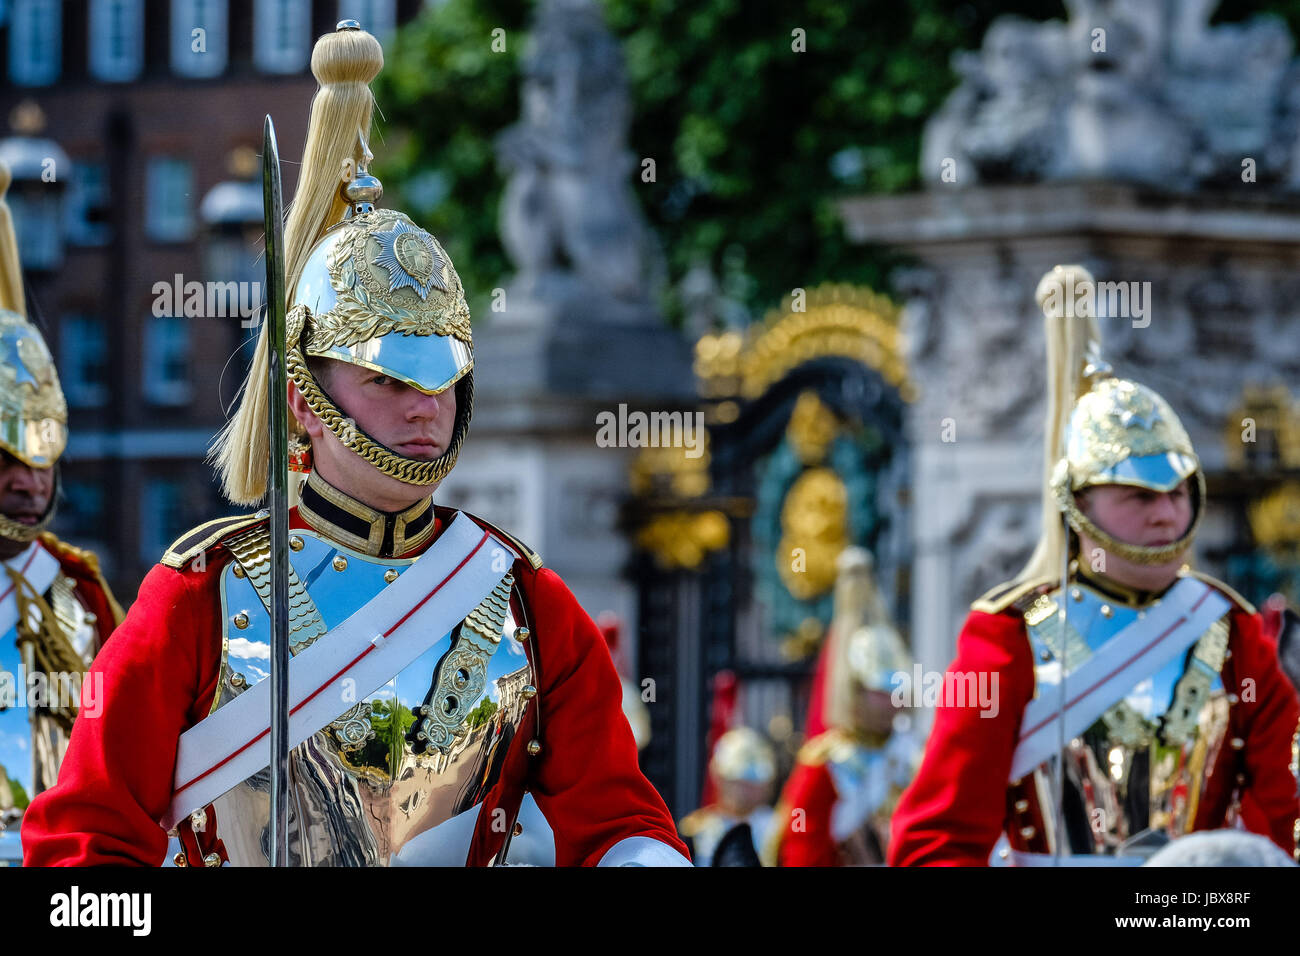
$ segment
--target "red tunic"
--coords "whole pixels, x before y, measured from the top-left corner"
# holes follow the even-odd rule
[[[1022,616],[1012,608],[995,615],[972,610],[961,633],[952,672],[999,672],[999,709],[996,716],[988,717],[971,707],[939,707],[920,771],[895,811],[888,857],[890,865],[986,865],[999,835],[1016,824],[1008,818],[1007,784],[1023,710],[1032,698],[1035,681],[1030,645]],[[1278,667],[1275,651],[1261,635],[1260,617],[1235,607],[1230,614],[1230,655],[1221,672],[1224,687],[1241,695],[1241,701],[1230,709],[1230,736],[1244,740],[1241,751],[1223,746],[1196,815],[1195,830],[1223,827],[1238,773],[1244,774],[1243,788],[1267,824],[1259,829],[1289,853],[1293,848],[1292,829],[1300,809],[1295,781],[1289,770],[1290,745],[1300,711],[1295,694]]]
[[[778,865],[786,867],[839,866],[843,864],[838,846],[831,833],[831,822],[834,805],[838,797],[832,777],[825,762],[811,763],[798,761],[785,785],[780,805],[781,817],[777,824],[783,829],[777,860]]]
[[[168,840],[158,823],[170,801],[178,736],[205,717],[216,692],[221,646],[220,575],[230,556],[220,547],[207,553],[206,568],[175,570],[158,564],[145,578],[135,604],[92,667],[103,674],[105,704],[100,718],[77,720],[57,785],[34,799],[24,818],[22,835],[26,865],[161,864]],[[639,769],[633,736],[621,709],[621,686],[602,635],[557,574],[517,559],[513,571],[532,615],[539,693],[509,748],[500,780],[485,798],[468,861],[473,866],[489,863],[501,835],[489,833],[493,807],[514,813],[527,786],[554,831],[557,865],[594,865],[617,842],[633,836],[651,837],[686,855],[664,802]],[[539,735],[543,750],[535,758],[526,753],[526,743]],[[291,526],[306,527],[294,511]],[[539,703],[542,733],[535,734]]]

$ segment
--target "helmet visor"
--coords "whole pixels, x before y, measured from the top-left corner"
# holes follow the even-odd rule
[[[454,336],[405,334],[400,332],[391,332],[348,346],[336,345],[322,351],[308,350],[308,355],[334,359],[373,370],[392,377],[427,394],[436,394],[454,386],[473,366],[473,352],[467,344]]]
[[[1172,451],[1167,453],[1141,456],[1130,456],[1116,464],[1089,477],[1082,487],[1109,484],[1116,484],[1146,488],[1158,492],[1169,492],[1196,473],[1200,465],[1194,456]]]

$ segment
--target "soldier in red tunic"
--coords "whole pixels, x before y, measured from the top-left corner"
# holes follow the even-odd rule
[[[1042,540],[1022,575],[976,601],[962,631],[949,675],[996,675],[1000,694],[996,711],[953,704],[939,706],[921,770],[894,815],[890,862],[897,865],[985,865],[1002,833],[1008,844],[998,853],[1013,865],[1133,865],[1182,834],[1233,825],[1243,794],[1257,807],[1263,833],[1289,852],[1300,806],[1288,764],[1299,708],[1252,606],[1224,584],[1190,569],[1185,562],[1206,505],[1203,470],[1184,429],[1168,403],[1148,387],[1116,377],[1099,357],[1095,320],[1065,315],[1062,292],[1092,291],[1092,279],[1081,267],[1058,267],[1039,284],[1038,300],[1047,315],[1050,403],[1046,433],[1047,473]]]
[[[824,714],[810,714],[809,727],[823,727],[802,745],[776,811],[778,826],[766,853],[768,865],[797,866],[882,865],[888,845],[890,816],[904,787],[911,781],[920,753],[910,730],[911,715],[895,705],[896,692],[911,666],[901,638],[888,622],[872,577],[870,553],[860,548],[849,548],[840,556],[829,642],[820,672],[822,694],[814,696],[814,707],[824,706]]]
[[[289,860],[300,865],[500,864],[506,861],[524,791],[530,792],[552,827],[558,865],[689,865],[665,804],[638,769],[636,747],[622,710],[619,680],[599,630],[555,573],[528,547],[479,519],[434,505],[431,494],[455,462],[472,412],[473,352],[464,290],[442,245],[399,212],[375,208],[380,185],[365,169],[372,102],[368,84],[383,64],[379,43],[350,20],[318,42],[311,65],[322,86],[314,102],[299,186],[286,231],[289,403],[298,425],[298,466],[310,469],[290,516]],[[28,864],[161,863],[170,829],[181,844],[177,865],[267,864],[269,856],[268,701],[270,542],[265,512],[209,522],[178,540],[145,579],[137,602],[95,665],[106,690],[102,716],[78,721],[58,785],[33,804],[23,829]],[[264,382],[269,350],[264,332],[239,412],[220,439],[216,455],[228,497],[241,504],[262,500],[269,448]]]
[[[0,163],[0,862],[20,860],[19,825],[29,799],[54,784],[78,707],[83,673],[122,616],[92,554],[64,543],[47,530],[54,517],[59,489],[57,464],[67,442],[67,408],[52,358],[39,330],[27,320],[15,234],[4,196],[10,181],[9,169]],[[97,706],[96,686],[91,684],[89,702]]]

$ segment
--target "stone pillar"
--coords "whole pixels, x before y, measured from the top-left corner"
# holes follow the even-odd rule
[[[627,489],[627,466],[637,449],[597,446],[597,415],[605,410],[617,415],[620,402],[647,412],[687,407],[695,396],[689,345],[665,326],[654,302],[663,269],[659,250],[641,215],[634,191],[636,163],[626,146],[630,107],[620,49],[593,0],[544,0],[537,8],[529,51],[523,61],[523,117],[497,139],[498,159],[508,178],[501,209],[501,235],[517,273],[491,296],[492,311],[475,319],[477,403],[469,437],[456,468],[440,490],[438,501],[483,515],[534,548],[563,577],[591,615],[612,609],[623,619],[629,660],[636,660],[636,595],[622,575],[630,548],[617,522]]]

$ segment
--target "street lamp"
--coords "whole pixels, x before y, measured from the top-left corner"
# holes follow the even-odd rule
[[[57,143],[40,135],[45,129],[45,117],[39,106],[29,99],[15,107],[8,118],[13,135],[0,141],[0,160],[8,165],[13,177],[8,196],[23,265],[26,271],[54,271],[62,265],[64,254],[63,231],[63,203],[67,184],[72,174],[72,165],[67,155]]]

